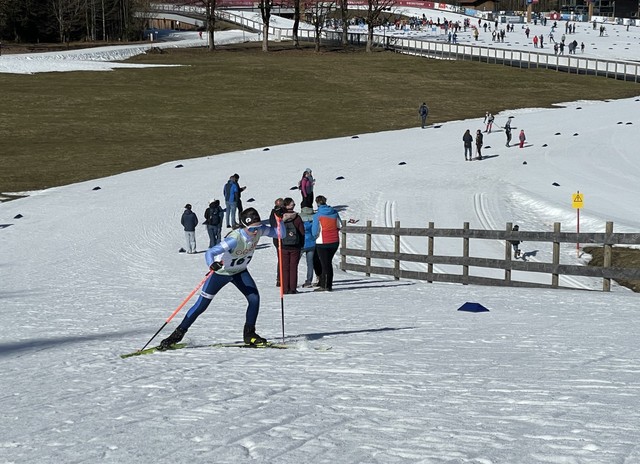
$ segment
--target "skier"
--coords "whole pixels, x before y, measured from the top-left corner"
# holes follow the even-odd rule
[[[247,268],[260,239],[264,234],[273,238],[284,235],[284,227],[280,223],[280,229],[261,224],[260,216],[254,208],[247,208],[240,216],[240,228],[231,231],[220,244],[216,245],[208,250],[205,255],[207,264],[214,272],[207,280],[196,303],[190,308],[183,320],[170,336],[160,342],[159,349],[164,350],[181,341],[189,328],[195,321],[207,308],[217,293],[229,283],[233,283],[244,295],[248,302],[243,337],[245,343],[251,345],[266,344],[267,340],[256,333],[255,328],[259,310],[260,298],[256,284]],[[278,214],[280,218],[284,212],[280,210]]]
[[[429,110],[425,102],[423,102],[418,111],[421,118],[421,128],[425,128],[427,118]]]
[[[509,147],[512,136],[511,127],[511,117],[509,117],[507,122],[504,127],[506,136],[506,147]]]
[[[491,133],[493,123],[495,118],[494,117],[492,113],[489,113],[488,116],[487,120],[486,125],[485,133]]]
[[[519,144],[519,148],[523,148],[526,140],[526,136],[523,129],[520,133],[519,135],[519,139],[520,143]]]
[[[472,149],[473,137],[470,133],[470,129],[467,129],[464,134],[462,139],[464,144],[464,148],[465,160],[471,161],[472,159]]]

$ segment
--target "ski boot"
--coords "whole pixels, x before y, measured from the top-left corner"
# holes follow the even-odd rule
[[[171,335],[165,339],[161,341],[161,342],[158,348],[160,350],[167,350],[173,345],[181,341],[185,334],[186,334],[186,330],[184,330],[179,327],[177,327]]]
[[[243,339],[245,344],[250,345],[259,345],[266,344],[268,340],[258,335],[255,331],[255,326],[251,326],[245,324],[243,334]]]

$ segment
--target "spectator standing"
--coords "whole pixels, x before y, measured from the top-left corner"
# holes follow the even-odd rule
[[[421,106],[419,108],[418,112],[421,118],[421,126],[424,130],[426,123],[426,122],[428,115],[429,109],[424,101]]]
[[[512,240],[508,242],[510,242],[513,248],[515,258],[520,258],[520,254],[521,252],[519,248],[520,241],[514,240]],[[520,230],[518,225],[514,225],[512,229],[512,231],[516,232]]]
[[[236,181],[234,176],[232,175],[227,182],[224,187],[223,192],[225,200],[226,224],[227,228],[235,227],[237,226],[236,215],[238,195],[238,185]]]
[[[196,252],[196,237],[195,233],[196,227],[198,223],[198,219],[196,214],[192,212],[192,208],[191,204],[185,204],[185,210],[182,215],[181,219],[181,223],[184,229],[186,238],[187,247],[186,249],[187,253],[192,254]]]
[[[301,252],[305,255],[306,266],[306,274],[305,281],[302,286],[304,288],[311,288],[314,274],[314,259],[316,243],[312,231],[313,219],[314,213],[312,207],[302,207],[300,215],[304,225],[305,235],[304,245]]]
[[[224,220],[224,211],[220,206],[220,201],[216,199],[209,204],[209,206],[205,211],[205,220],[204,224],[207,226],[207,230],[209,237],[209,249],[220,242],[221,238],[222,224]]]
[[[311,175],[311,171],[308,167],[303,173],[302,177],[298,184],[302,196],[301,207],[312,207],[313,203],[313,186],[310,179]]]
[[[237,197],[237,213],[239,218],[242,213],[243,209],[241,197],[242,192],[246,189],[246,185],[245,187],[240,187],[239,184],[239,174],[235,173],[233,176],[236,186],[238,190]]]
[[[303,222],[298,213],[294,211],[295,203],[292,198],[288,197],[284,199],[284,206],[285,210],[283,214],[282,219],[285,228],[285,232],[281,239],[281,246],[282,274],[280,280],[284,294],[297,294],[297,288],[298,266],[305,239],[305,231]]]
[[[476,143],[477,158],[482,161],[482,153],[481,153],[483,145],[483,137],[482,133],[480,129],[478,129],[476,133],[475,143]]]
[[[511,117],[509,117],[504,127],[506,136],[506,147],[509,147],[512,136],[511,125]]]
[[[521,130],[519,136],[519,148],[523,148],[526,140],[526,138],[524,130]]]
[[[336,210],[332,207],[326,204],[326,198],[319,194],[316,198],[316,203],[318,208],[313,220],[312,229],[312,234],[316,240],[316,250],[322,266],[322,273],[319,281],[320,285],[314,291],[331,291],[333,282],[333,271],[332,260],[339,247],[339,232],[342,226],[342,221]]]
[[[277,217],[282,217],[285,211],[283,198],[277,198],[274,202],[274,206],[270,214],[269,220],[270,226],[275,227],[277,226]],[[279,238],[275,237],[273,240],[274,247],[276,248],[277,261],[276,264],[276,287],[280,287],[280,265]]]
[[[471,161],[472,159],[472,151],[473,137],[470,133],[470,129],[467,129],[464,134],[462,139],[464,144],[464,150],[465,160],[467,161]]]

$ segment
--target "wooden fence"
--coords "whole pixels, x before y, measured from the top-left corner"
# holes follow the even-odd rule
[[[554,223],[554,232],[512,231],[512,224],[507,222],[505,230],[482,230],[469,228],[469,223],[465,222],[462,229],[435,228],[433,221],[425,228],[402,228],[398,220],[393,227],[374,227],[369,220],[365,226],[346,225],[342,230],[340,269],[366,273],[393,276],[397,281],[401,278],[454,283],[502,286],[560,288],[559,279],[561,275],[603,278],[603,291],[610,291],[612,279],[640,279],[640,268],[616,268],[611,266],[612,245],[640,245],[640,233],[613,233],[613,222],[607,222],[605,233],[575,233],[561,232],[561,223]],[[600,267],[560,263],[560,247],[561,243],[599,245],[604,246],[604,265]],[[513,260],[511,254],[511,240],[519,241],[551,243],[552,262]],[[470,241],[476,239],[505,241],[504,259],[470,257]],[[435,255],[435,238],[460,239],[462,256]],[[426,254],[401,253],[401,237],[426,237]],[[550,284],[512,280],[512,271],[519,271],[548,274],[550,278]],[[372,249],[372,239],[374,235],[392,237],[393,251]],[[503,279],[470,275],[469,269],[479,268],[505,270]],[[349,236],[356,234],[365,235],[364,249],[349,248]],[[434,272],[434,265],[447,265],[460,266],[461,274]],[[419,271],[401,269],[401,262],[426,264],[426,271]],[[372,265],[372,259],[390,261],[394,264],[389,267]],[[364,258],[364,264],[348,262],[348,257]]]

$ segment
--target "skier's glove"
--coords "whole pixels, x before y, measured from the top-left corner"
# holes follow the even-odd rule
[[[223,264],[224,263],[216,261],[210,265],[210,269],[215,272],[223,268]]]

